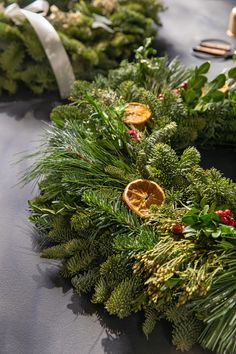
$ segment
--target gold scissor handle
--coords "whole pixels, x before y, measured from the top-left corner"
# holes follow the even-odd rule
[[[200,46],[201,46],[209,48],[218,49],[226,51],[230,51],[231,49],[231,45],[217,42],[202,41],[200,42]]]
[[[211,48],[206,47],[202,46],[197,46],[193,48],[193,51],[198,52],[200,52],[213,55],[218,56],[224,56],[226,53],[226,51],[221,49]]]

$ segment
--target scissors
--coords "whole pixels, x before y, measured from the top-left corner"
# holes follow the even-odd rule
[[[232,48],[231,44],[227,41],[219,39],[203,39],[197,46],[192,48],[193,52],[193,55],[199,58],[204,59],[210,59],[214,58],[219,59],[224,59],[224,60],[232,58],[236,55],[236,51],[232,49]]]

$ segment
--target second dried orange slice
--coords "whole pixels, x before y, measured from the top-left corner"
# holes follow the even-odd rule
[[[217,90],[225,94],[229,91],[229,87],[227,83],[225,83],[222,87]],[[202,96],[203,98],[206,94],[206,89],[204,86],[202,89]]]
[[[152,114],[152,113],[149,107],[146,105],[142,103],[136,102],[132,102],[128,103],[125,109],[124,123],[129,124],[138,125],[146,123],[151,118]]]
[[[229,87],[227,83],[226,83],[217,91],[219,91],[223,93],[227,93],[229,91]]]
[[[124,191],[123,196],[124,201],[130,209],[138,215],[142,217],[147,217],[151,215],[150,208],[153,205],[162,205],[165,200],[165,196],[164,192],[160,186],[156,182],[148,180],[142,179],[138,179],[128,184]]]

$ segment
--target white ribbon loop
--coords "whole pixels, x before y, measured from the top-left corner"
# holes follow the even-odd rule
[[[43,0],[37,0],[35,1],[24,8],[24,10],[27,10],[32,12],[39,13],[43,16],[46,16],[49,10],[49,3],[47,1]]]
[[[21,24],[26,19],[28,20],[35,31],[44,49],[56,79],[61,97],[66,99],[70,94],[71,88],[75,79],[72,67],[68,56],[58,34],[54,28],[43,16],[46,16],[49,8],[48,2],[44,0],[37,0],[32,3],[23,9],[22,9],[15,3],[8,6],[5,10],[5,15],[12,19],[17,25]]]
[[[25,17],[21,12],[21,10],[18,5],[19,4],[13,3],[6,8],[4,13],[7,17],[11,18],[13,22],[18,25],[22,24],[25,19]]]

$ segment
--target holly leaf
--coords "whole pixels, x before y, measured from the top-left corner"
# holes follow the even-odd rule
[[[206,99],[207,101],[211,101],[209,100],[216,102],[222,101],[223,100],[225,95],[224,94],[223,92],[216,90],[217,91],[212,91],[207,94],[208,95],[203,98]]]
[[[222,224],[220,224],[220,229],[222,233],[222,234],[226,235],[230,234],[234,234],[235,236],[235,230],[233,226],[226,225]]]
[[[209,71],[210,67],[210,62],[205,62],[197,68],[197,73],[200,75],[205,74]]]
[[[197,96],[202,95],[202,89],[206,83],[207,82],[207,78],[204,76],[200,76],[198,77],[197,77],[194,83],[193,88],[195,91],[199,91],[198,94],[199,95]]]
[[[201,215],[200,217],[200,221],[206,224],[207,223],[209,223],[212,219],[212,215],[210,212],[209,214]]]
[[[194,215],[194,214],[198,215],[200,212],[200,210],[198,208],[194,207],[190,209],[186,214],[187,215]]]
[[[208,92],[217,90],[222,87],[225,83],[226,79],[226,76],[223,74],[219,74],[217,77],[208,84],[207,93],[208,95]]]
[[[193,102],[198,98],[198,94],[196,93],[194,89],[191,88],[187,90],[183,90],[181,93],[181,95],[184,101],[188,104],[192,103]]]
[[[228,72],[228,76],[229,78],[236,79],[236,67],[231,68]]]
[[[194,225],[197,221],[198,223],[198,216],[196,215],[185,215],[182,219],[183,223],[189,225]]]

